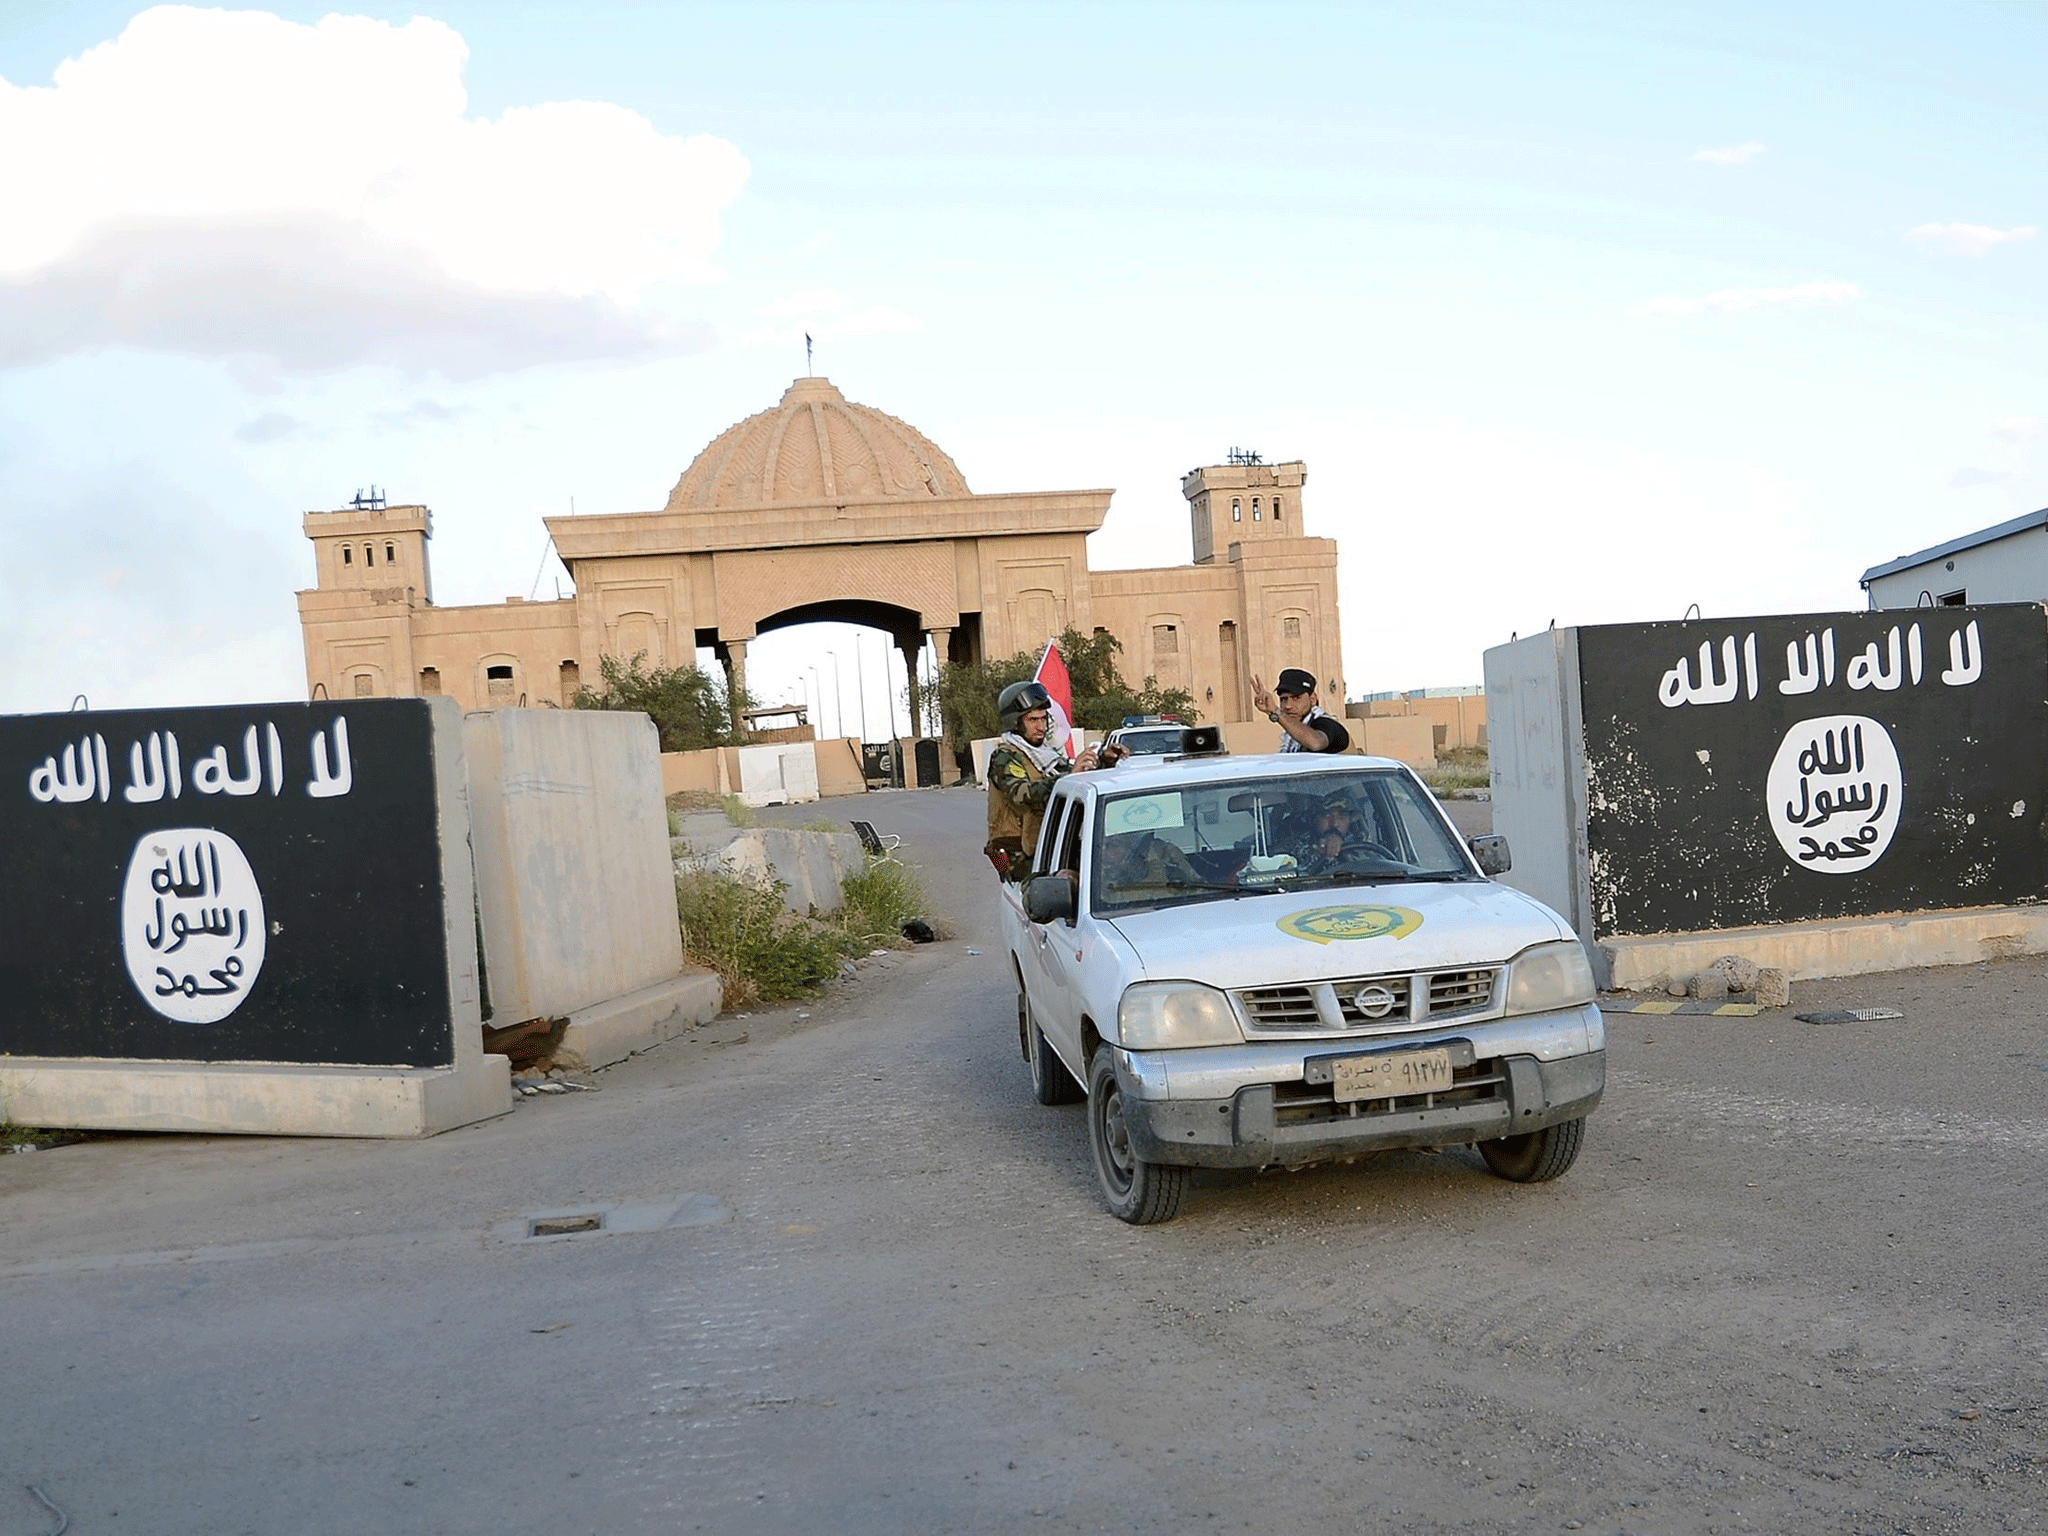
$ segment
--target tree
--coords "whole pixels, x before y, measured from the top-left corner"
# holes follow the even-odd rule
[[[635,711],[647,714],[657,726],[661,751],[685,751],[736,743],[744,738],[734,725],[734,713],[722,682],[695,666],[647,669],[644,651],[625,661],[609,655],[600,656],[601,688],[579,687],[571,701],[574,708]],[[737,703],[741,710],[752,706],[743,690]]]
[[[1086,636],[1070,625],[1058,638],[1057,643],[1070,677],[1076,726],[1104,732],[1120,725],[1126,715],[1173,714],[1192,724],[1199,719],[1191,693],[1184,689],[1161,689],[1150,675],[1137,690],[1125,682],[1115,661],[1122,643],[1105,631]],[[950,663],[941,668],[938,687],[949,729],[948,744],[957,751],[973,740],[1002,734],[995,708],[1001,691],[1011,683],[1029,679],[1036,672],[1041,652],[1035,650],[964,666]]]

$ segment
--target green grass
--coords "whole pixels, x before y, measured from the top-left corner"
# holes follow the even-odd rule
[[[726,1008],[803,996],[838,972],[841,963],[882,947],[904,947],[903,920],[926,913],[925,895],[914,870],[892,859],[873,860],[841,884],[845,903],[838,912],[813,916],[794,914],[784,905],[782,884],[760,884],[726,872],[698,871],[678,876],[677,891],[684,951],[692,962],[717,972],[723,982]]]
[[[1440,795],[1459,789],[1484,789],[1490,787],[1490,760],[1485,748],[1448,748],[1438,755],[1438,762],[1434,768],[1421,770],[1421,776],[1433,791]]]
[[[9,1151],[17,1147],[45,1149],[86,1140],[86,1133],[74,1130],[46,1130],[20,1126],[0,1117],[0,1148]]]
[[[723,797],[722,807],[729,823],[735,827],[748,828],[756,825],[756,818],[753,809],[745,804],[737,794],[728,794]]]

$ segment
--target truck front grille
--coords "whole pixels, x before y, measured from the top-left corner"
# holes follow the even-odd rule
[[[1248,1027],[1255,1032],[1290,1033],[1428,1024],[1482,1012],[1492,1006],[1500,967],[1482,967],[1242,989],[1233,993]]]
[[[1275,1120],[1278,1125],[1295,1126],[1377,1119],[1402,1113],[1445,1106],[1481,1103],[1503,1099],[1507,1092],[1507,1076],[1499,1059],[1480,1060],[1470,1066],[1454,1068],[1452,1086],[1437,1093],[1337,1104],[1330,1083],[1312,1084],[1299,1080],[1275,1084]]]

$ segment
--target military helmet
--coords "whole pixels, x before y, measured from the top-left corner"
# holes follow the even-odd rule
[[[1020,732],[1022,719],[1025,714],[1038,710],[1050,710],[1052,702],[1050,694],[1042,684],[1032,680],[1012,684],[1004,689],[998,699],[998,716],[1004,731],[1012,733]]]

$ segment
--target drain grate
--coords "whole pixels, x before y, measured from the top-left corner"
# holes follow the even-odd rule
[[[561,1236],[603,1230],[604,1216],[602,1212],[575,1215],[532,1218],[528,1224],[528,1237]]]
[[[570,1241],[597,1236],[656,1232],[671,1228],[707,1225],[725,1221],[732,1215],[728,1205],[709,1194],[690,1194],[668,1200],[629,1202],[601,1202],[579,1207],[531,1211],[493,1226],[491,1235],[499,1241],[510,1243],[540,1243]]]

